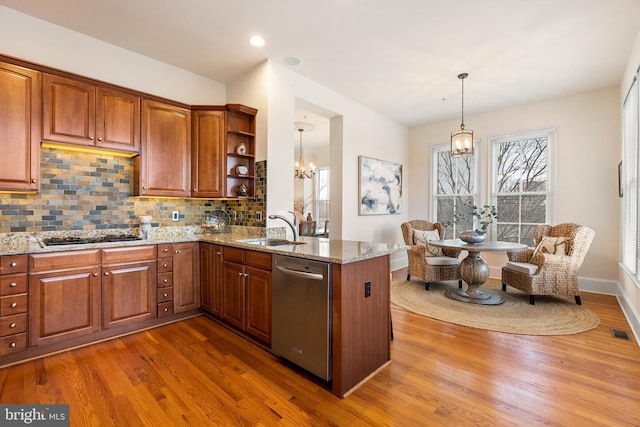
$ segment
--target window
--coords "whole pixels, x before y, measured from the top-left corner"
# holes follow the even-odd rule
[[[636,75],[623,105],[623,157],[621,182],[623,195],[622,208],[623,233],[622,240],[622,263],[625,269],[638,280],[640,280],[640,241],[638,237],[638,230],[640,222],[640,215],[638,211],[638,200],[640,196],[640,188],[638,184],[640,179],[639,157],[640,131],[640,91],[638,83],[638,75]]]
[[[315,182],[316,186],[316,217],[318,226],[322,225],[324,228],[324,222],[329,220],[330,188],[329,184],[330,182],[330,167],[319,167],[316,172]]]
[[[472,229],[472,223],[471,212],[468,206],[475,204],[477,187],[476,158],[478,157],[479,143],[476,142],[474,157],[462,158],[453,158],[450,153],[450,144],[440,145],[432,147],[432,169],[433,173],[432,182],[436,186],[432,190],[432,206],[437,221],[445,225],[446,233],[446,238],[452,238],[456,236],[462,231]],[[454,213],[464,213],[464,217],[456,221]]]
[[[536,226],[545,223],[552,223],[553,189],[553,150],[555,139],[555,129],[544,129],[535,131],[491,138],[492,189],[491,200],[495,202],[498,213],[496,229],[497,240],[521,243],[534,246],[533,233]]]

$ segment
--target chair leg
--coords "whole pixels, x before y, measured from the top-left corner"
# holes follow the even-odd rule
[[[503,283],[502,286],[502,291],[505,291],[506,293],[506,289],[507,285]]]
[[[579,295],[577,295],[576,294],[575,299],[577,305],[581,305],[581,299]]]
[[[460,289],[462,289],[462,280],[458,280],[458,284]]]
[[[425,282],[425,290],[429,290],[429,282]]]
[[[531,305],[535,305],[535,297],[534,295],[530,295],[529,300],[529,301]]]
[[[410,274],[407,274],[407,279],[405,280],[409,281],[410,279]]]

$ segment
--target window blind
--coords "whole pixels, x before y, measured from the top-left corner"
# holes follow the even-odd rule
[[[623,150],[622,173],[621,177],[623,197],[623,233],[622,262],[625,268],[640,281],[640,240],[638,236],[640,217],[638,210],[638,201],[640,197],[640,186],[638,185],[640,177],[639,161],[640,123],[640,91],[638,83],[638,75],[636,75],[623,105]]]

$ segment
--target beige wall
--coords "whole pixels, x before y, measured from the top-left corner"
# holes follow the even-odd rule
[[[577,222],[595,230],[596,236],[580,273],[581,277],[609,280],[617,280],[617,264],[620,257],[620,246],[619,233],[620,204],[618,196],[617,166],[620,159],[620,120],[619,91],[617,86],[478,115],[465,116],[465,123],[481,141],[482,201],[486,201],[488,173],[489,137],[547,127],[557,127],[557,148],[556,209],[555,222]],[[412,128],[410,132],[409,164],[407,174],[412,195],[409,206],[409,217],[414,218],[431,218],[429,197],[430,175],[430,145],[448,143],[450,132],[459,126],[459,120],[455,119]],[[492,267],[492,276],[499,276],[499,269],[506,260],[506,256],[487,256],[487,261]]]

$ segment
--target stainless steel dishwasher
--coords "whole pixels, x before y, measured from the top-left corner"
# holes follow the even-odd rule
[[[327,263],[278,255],[274,255],[272,261],[272,330],[271,349],[273,353],[288,360],[327,381],[331,380],[332,369],[331,364],[331,264]]]

